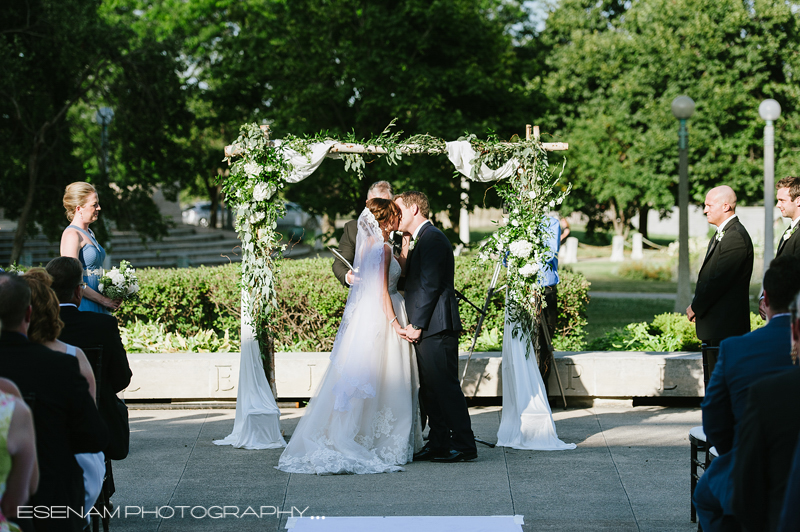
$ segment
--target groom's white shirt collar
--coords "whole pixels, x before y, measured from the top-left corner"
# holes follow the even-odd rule
[[[425,224],[430,223],[430,221],[429,220],[425,220],[418,226],[412,235],[412,240],[416,239],[418,236],[421,229]]]

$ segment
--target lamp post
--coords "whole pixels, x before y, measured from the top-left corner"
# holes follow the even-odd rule
[[[766,272],[773,257],[774,238],[773,231],[774,220],[773,216],[775,199],[774,180],[774,127],[773,123],[781,114],[781,105],[775,99],[768,99],[761,102],[758,109],[760,117],[766,121],[766,125],[764,129],[764,199],[765,215],[764,246],[764,272]]]
[[[679,121],[679,192],[678,196],[679,204],[679,253],[678,276],[678,288],[675,307],[675,312],[683,313],[691,303],[689,243],[688,214],[688,133],[686,125],[687,120],[693,115],[695,108],[695,102],[688,96],[678,96],[673,100],[671,107],[673,114]]]
[[[112,108],[108,107],[101,107],[96,113],[95,119],[97,123],[101,125],[101,172],[105,178],[107,177],[109,169],[108,168],[108,127],[114,116],[114,112]]]

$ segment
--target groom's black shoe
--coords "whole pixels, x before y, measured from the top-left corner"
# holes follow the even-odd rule
[[[456,462],[469,461],[477,459],[477,451],[462,451],[450,450],[446,455],[433,458],[432,461],[442,463],[452,463]]]
[[[449,451],[445,449],[432,449],[429,445],[425,445],[421,450],[413,455],[413,461],[417,462],[422,461],[431,461],[439,457],[445,457],[449,455]]]

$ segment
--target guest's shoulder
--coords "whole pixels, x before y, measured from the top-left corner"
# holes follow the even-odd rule
[[[796,390],[800,389],[800,367],[789,367],[775,375],[771,375],[758,380],[751,387],[751,395],[754,397],[764,395],[768,397],[774,397],[776,393],[789,392],[796,395]]]

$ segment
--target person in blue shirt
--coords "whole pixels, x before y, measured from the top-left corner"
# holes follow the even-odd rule
[[[551,341],[554,337],[558,312],[558,295],[557,286],[559,282],[558,269],[558,257],[561,241],[561,225],[558,216],[549,215],[544,218],[543,222],[546,226],[546,232],[545,243],[549,251],[543,263],[541,263],[538,279],[540,286],[544,286],[544,301],[546,306],[543,310],[547,328]],[[552,358],[543,328],[546,324],[540,323],[539,342],[540,349],[537,353],[537,360],[546,391],[548,390],[548,381],[551,369],[550,364]]]

